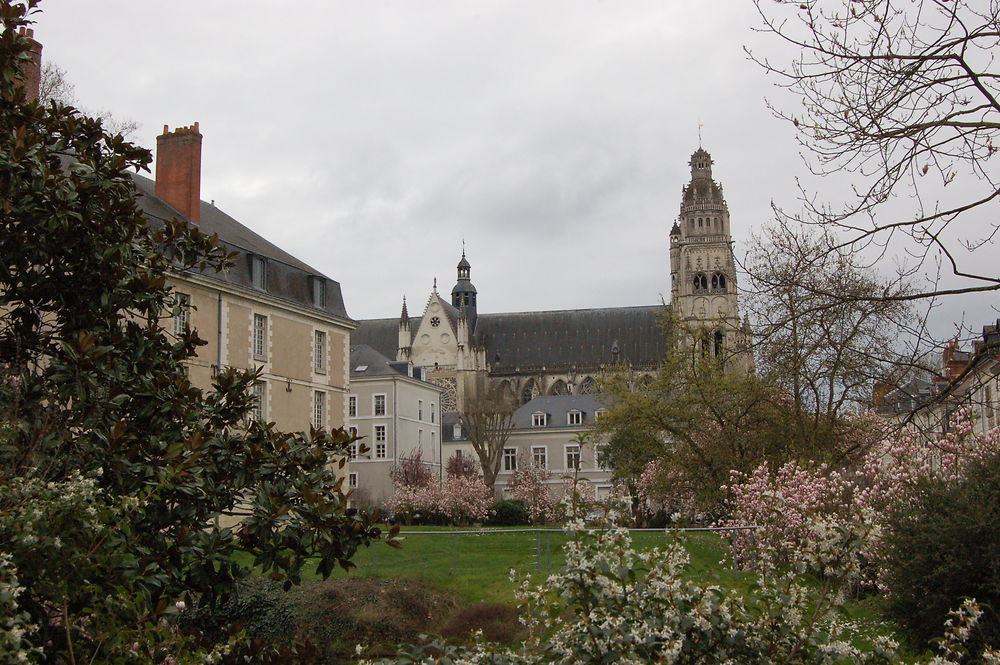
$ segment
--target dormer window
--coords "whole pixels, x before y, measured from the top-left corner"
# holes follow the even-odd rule
[[[312,276],[310,279],[311,294],[313,306],[319,308],[325,308],[326,304],[326,282],[325,278],[318,276]]]
[[[581,425],[583,421],[583,414],[581,411],[573,409],[567,413],[567,425],[572,426]]]
[[[459,423],[455,423],[453,427],[453,439],[462,439],[462,425]],[[462,451],[458,451],[459,453]]]
[[[267,291],[267,262],[266,258],[258,255],[250,255],[251,283],[254,288],[264,291]]]
[[[595,411],[594,416],[595,421],[598,421],[608,413],[607,409],[602,408]]]
[[[532,414],[532,427],[545,427],[547,419],[547,414],[543,412],[536,412]]]

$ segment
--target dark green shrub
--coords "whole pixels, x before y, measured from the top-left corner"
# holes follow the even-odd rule
[[[238,584],[230,599],[216,607],[196,606],[178,614],[178,625],[183,629],[204,631],[210,638],[223,639],[232,627],[242,628],[250,638],[260,640],[269,647],[296,646],[300,656],[282,662],[292,665],[326,665],[345,662],[353,655],[356,643],[369,645],[370,655],[380,650],[394,651],[397,643],[415,640],[420,634],[439,631],[455,612],[456,603],[450,596],[427,588],[425,584],[412,580],[386,580],[342,579],[308,582],[285,592],[282,583],[260,578],[254,578]]]
[[[530,516],[523,502],[519,500],[507,499],[495,502],[492,508],[492,516],[486,523],[491,526],[521,526],[530,524]]]
[[[994,646],[1000,645],[1000,622],[996,611],[1000,608],[1000,456],[995,455],[972,465],[961,482],[927,481],[918,489],[913,504],[889,517],[884,535],[886,578],[890,613],[916,645],[924,648],[932,638],[938,636],[950,610],[958,608],[965,596],[974,598],[986,607],[973,643],[985,641]]]

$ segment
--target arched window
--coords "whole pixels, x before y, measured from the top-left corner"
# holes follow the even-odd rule
[[[693,278],[693,285],[695,291],[704,291],[708,289],[708,283],[707,276],[703,273],[696,273]]]
[[[586,376],[580,384],[579,389],[576,391],[580,394],[592,394],[596,393],[596,381],[590,376]]]
[[[711,280],[711,284],[712,290],[725,290],[727,285],[726,277],[723,273],[719,272],[715,272],[712,276]]]
[[[528,402],[538,396],[540,392],[535,382],[532,378],[524,387],[521,394],[521,398],[522,404]]]
[[[703,218],[698,218],[698,227],[701,228],[703,227]]]
[[[717,330],[714,335],[713,346],[714,355],[718,357],[723,355],[724,347],[724,336],[721,330]]]
[[[568,390],[565,382],[561,380],[557,380],[550,388],[548,394],[551,395],[564,395],[568,394]]]

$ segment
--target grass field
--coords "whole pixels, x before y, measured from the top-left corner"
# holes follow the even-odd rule
[[[529,574],[538,581],[561,568],[565,560],[563,548],[569,537],[560,530],[537,532],[512,529],[488,529],[481,533],[470,534],[449,527],[415,527],[402,529],[403,548],[398,550],[379,543],[360,551],[353,560],[357,567],[347,571],[336,569],[335,578],[376,578],[415,579],[425,583],[431,588],[446,592],[467,604],[484,602],[514,605],[514,586],[509,580],[510,568]],[[699,532],[683,534],[659,532],[632,532],[633,546],[639,550],[668,545],[678,539],[684,544],[690,557],[689,575],[700,582],[714,584],[740,594],[747,592],[753,575],[732,570],[722,559],[728,550],[727,542],[716,533]],[[875,596],[850,603],[844,608],[846,616],[861,634],[893,634],[893,627],[881,618],[879,597]],[[905,661],[911,661],[915,654],[906,653]],[[306,572],[305,578],[317,577]]]
[[[511,568],[541,578],[560,569],[564,562],[563,546],[569,537],[561,531],[529,532],[507,529],[490,529],[480,534],[463,534],[461,529],[416,527],[402,530],[403,548],[397,551],[380,543],[359,552],[354,559],[358,567],[347,572],[338,570],[335,576],[413,578],[421,579],[438,588],[448,590],[468,602],[491,601],[513,604],[513,587],[508,576]],[[697,532],[681,536],[691,558],[691,574],[700,580],[716,582],[726,587],[743,587],[745,576],[719,563],[727,546],[719,536],[711,533]],[[664,546],[680,536],[663,532],[638,532],[632,534],[634,545],[638,550]]]

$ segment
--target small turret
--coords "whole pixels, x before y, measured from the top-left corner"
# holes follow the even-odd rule
[[[398,330],[398,342],[397,361],[409,361],[411,355],[412,337],[410,329],[409,318],[405,296],[404,295]]]
[[[452,290],[452,305],[466,316],[470,335],[474,332],[477,318],[477,289],[470,281],[471,265],[467,259],[463,248],[462,256],[457,266],[458,281]]]

